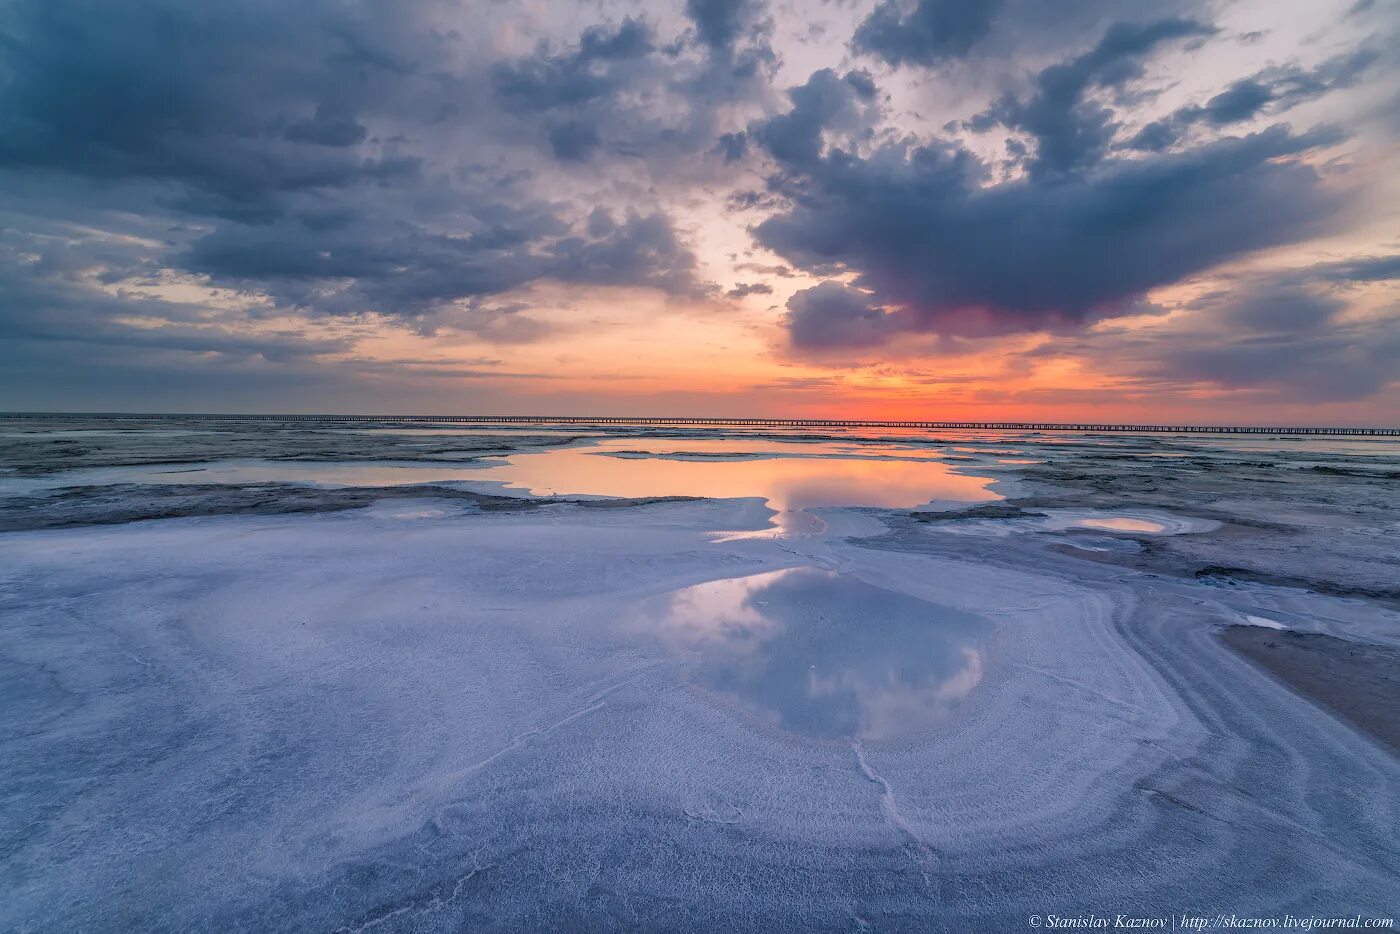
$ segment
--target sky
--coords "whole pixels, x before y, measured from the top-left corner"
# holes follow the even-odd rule
[[[1392,0],[981,0],[569,0],[0,0],[0,410],[414,414],[751,415],[796,417],[1400,425],[1400,5]]]

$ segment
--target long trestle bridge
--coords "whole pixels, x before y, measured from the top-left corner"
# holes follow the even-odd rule
[[[105,413],[62,415],[47,413],[12,413],[0,415],[0,419],[29,418],[61,419],[76,418],[141,419],[155,418],[281,422],[457,424],[476,425],[553,425],[659,427],[810,428],[822,429],[861,428],[908,430],[1034,431],[1043,432],[1208,434],[1352,437],[1400,437],[1400,428],[1344,427],[1177,425],[1087,422],[1017,422],[922,420],[801,419],[767,418],[579,416],[513,415],[402,416],[314,415],[153,414],[149,415]]]

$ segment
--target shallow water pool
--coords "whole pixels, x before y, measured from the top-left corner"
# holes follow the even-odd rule
[[[981,617],[875,586],[851,576],[805,567],[703,583],[645,602],[629,625],[637,632],[658,636],[671,650],[693,661],[693,680],[770,725],[807,736],[880,741],[926,730],[945,718],[981,682],[992,625]]]

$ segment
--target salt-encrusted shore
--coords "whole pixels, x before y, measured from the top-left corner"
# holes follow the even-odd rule
[[[688,929],[1021,931],[1033,913],[1393,915],[1400,884],[1400,756],[1240,653],[1249,638],[1225,627],[1257,618],[1297,631],[1385,647],[1400,644],[1391,592],[1396,512],[1382,472],[1318,473],[1311,458],[1278,467],[1243,466],[1238,452],[1155,460],[1109,445],[1056,450],[1027,443],[1045,462],[1000,465],[974,452],[968,469],[996,471],[1013,497],[995,508],[950,506],[945,513],[825,508],[805,534],[763,535],[770,513],[752,499],[487,508],[469,496],[394,494],[297,514],[213,515],[0,534],[0,789],[7,804],[0,816],[0,926],[8,929],[353,930]],[[639,610],[695,585],[805,566],[987,623],[974,670],[927,728],[806,735],[698,674],[705,650],[638,627]],[[822,610],[792,602],[783,620]],[[1084,519],[1138,523],[1126,531]]]

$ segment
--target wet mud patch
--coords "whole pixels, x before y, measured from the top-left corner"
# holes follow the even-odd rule
[[[1389,647],[1346,640],[1323,634],[1285,631],[1254,625],[1237,625],[1226,628],[1219,637],[1227,646],[1260,666],[1305,697],[1336,714],[1400,754],[1400,651]]]

